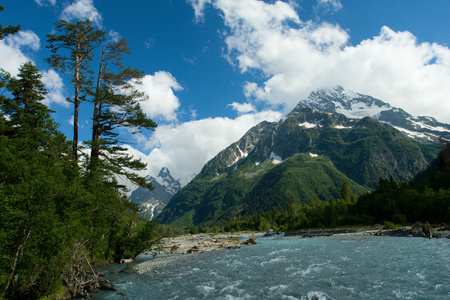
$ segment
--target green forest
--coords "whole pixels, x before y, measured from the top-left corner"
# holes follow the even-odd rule
[[[430,167],[416,175],[414,179],[408,182],[397,182],[391,178],[380,178],[376,190],[356,196],[348,181],[343,182],[340,198],[330,201],[323,201],[316,197],[310,199],[309,203],[299,204],[292,196],[286,209],[276,209],[266,212],[234,217],[228,220],[189,228],[192,233],[199,232],[234,232],[246,230],[264,231],[273,230],[282,232],[286,231],[295,232],[303,229],[316,228],[333,228],[349,226],[360,226],[380,224],[390,227],[407,225],[417,222],[437,224],[450,222],[450,145],[448,141],[440,139],[439,143],[440,149],[439,155]]]
[[[123,188],[116,180],[116,176],[122,176],[141,186],[153,188],[145,183],[145,179],[135,175],[134,171],[145,169],[146,165],[130,156],[121,145],[117,131],[118,127],[129,127],[137,132],[142,129],[153,130],[157,125],[143,113],[138,103],[146,97],[133,89],[128,83],[131,78],[139,79],[141,72],[121,65],[121,57],[131,52],[125,40],[112,43],[105,43],[105,32],[94,28],[89,21],[81,21],[73,24],[59,20],[55,25],[55,34],[48,36],[48,46],[52,54],[47,60],[52,67],[71,77],[75,95],[70,101],[74,108],[74,139],[69,141],[59,130],[51,115],[52,111],[42,102],[47,92],[38,69],[30,62],[23,64],[15,77],[3,71],[0,75],[0,240],[0,299],[38,299],[50,295],[54,298],[72,296],[85,296],[85,288],[82,281],[85,270],[93,266],[135,256],[152,245],[158,238],[156,225],[138,217],[138,208],[126,199]],[[93,123],[91,140],[80,143],[78,137],[77,115],[79,106],[91,102]],[[0,26],[0,38],[17,33],[21,25]],[[92,65],[94,54],[101,57],[97,78],[93,78]]]

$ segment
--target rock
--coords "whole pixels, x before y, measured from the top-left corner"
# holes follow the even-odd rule
[[[100,283],[100,289],[105,290],[117,291],[113,284],[110,282],[105,280]]]
[[[256,239],[255,237],[252,237],[248,239],[245,241],[241,243],[244,245],[252,245],[257,244]]]
[[[120,260],[120,264],[127,264],[133,262],[133,259],[129,258],[131,259],[122,259]]]
[[[194,253],[199,252],[199,248],[198,246],[194,246],[188,250],[187,253]]]
[[[177,253],[175,252],[179,249],[179,245],[174,245],[171,247],[170,254],[172,254]]]

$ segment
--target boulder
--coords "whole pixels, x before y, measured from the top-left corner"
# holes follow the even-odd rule
[[[257,244],[256,239],[255,237],[252,237],[248,239],[241,243],[244,245],[252,245]]]
[[[131,259],[122,259],[120,260],[120,264],[127,264],[133,262],[133,259],[129,258]]]

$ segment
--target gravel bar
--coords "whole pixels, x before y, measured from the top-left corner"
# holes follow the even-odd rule
[[[157,258],[140,263],[132,265],[127,271],[133,273],[144,274],[149,272],[156,273],[160,267],[166,266],[165,265],[175,261],[185,259],[195,254],[186,254],[184,255],[170,256]]]

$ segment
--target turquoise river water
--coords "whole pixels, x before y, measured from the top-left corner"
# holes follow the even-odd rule
[[[450,239],[440,239],[361,236],[335,236],[328,237],[301,239],[258,239],[258,244],[237,249],[212,252],[195,255],[168,264],[161,268],[158,273],[136,274],[108,274],[104,277],[111,281],[121,293],[102,291],[92,294],[92,299],[265,299],[450,299]]]

